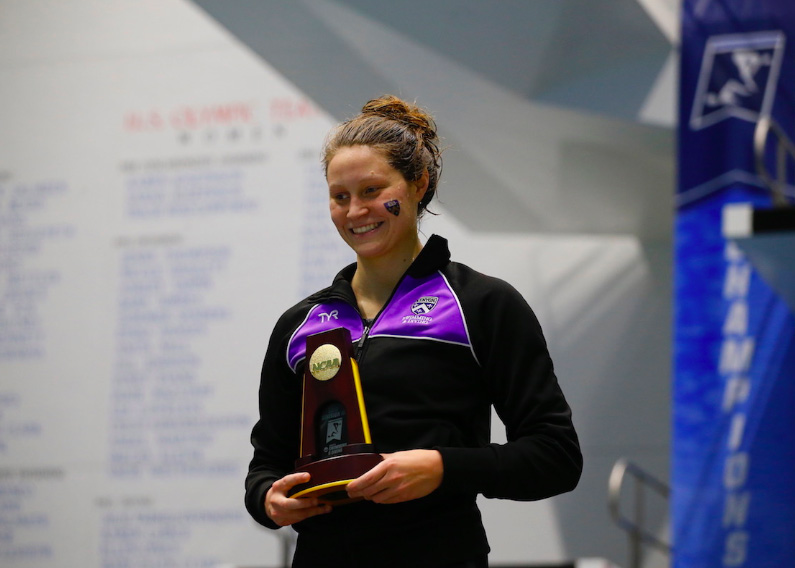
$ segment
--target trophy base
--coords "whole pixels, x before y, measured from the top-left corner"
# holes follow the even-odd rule
[[[310,481],[293,487],[288,493],[289,497],[298,498],[316,497],[320,502],[332,505],[340,505],[355,502],[361,498],[351,499],[345,489],[350,482],[371,469],[384,459],[378,453],[355,453],[357,454],[340,455],[309,463],[297,468],[295,472],[308,472],[311,476]]]

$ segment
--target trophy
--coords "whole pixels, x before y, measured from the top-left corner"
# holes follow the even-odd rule
[[[353,357],[350,333],[346,328],[341,327],[308,336],[306,340],[306,366],[304,374],[300,456],[295,465],[295,472],[308,472],[311,476],[310,481],[292,488],[287,495],[297,498],[314,496],[324,503],[339,505],[359,500],[349,498],[345,489],[348,483],[368,471],[382,460],[371,440],[357,363]]]

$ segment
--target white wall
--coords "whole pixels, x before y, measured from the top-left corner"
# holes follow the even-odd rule
[[[191,4],[181,0],[29,1],[0,0],[0,518],[0,563],[4,566],[155,566],[157,559],[173,559],[175,566],[277,565],[281,555],[279,536],[254,525],[242,508],[242,485],[249,457],[248,434],[255,420],[259,367],[271,326],[284,308],[324,284],[351,256],[327,222],[323,183],[317,159],[322,138],[334,122],[269,66],[257,58]],[[623,562],[624,537],[608,523],[605,502],[606,475],[614,459],[624,454],[667,476],[670,282],[668,244],[644,242],[632,236],[547,236],[473,232],[440,206],[441,215],[427,219],[422,230],[448,236],[455,259],[511,281],[536,309],[551,346],[561,383],[572,404],[587,463],[583,482],[575,493],[541,503],[482,502],[492,545],[492,562],[554,561],[582,556],[603,556]],[[442,187],[445,200],[456,200],[455,187]]]

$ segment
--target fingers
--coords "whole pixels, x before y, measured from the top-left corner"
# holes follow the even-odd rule
[[[272,487],[278,491],[285,494],[291,489],[296,486],[309,481],[310,479],[310,474],[306,472],[296,472],[285,476],[275,482]]]
[[[423,497],[438,489],[443,476],[443,465],[440,453],[434,450],[410,450],[384,455],[384,460],[372,469],[349,484],[347,490],[350,497],[367,499],[377,503],[398,503]]]
[[[380,492],[389,486],[383,481],[384,477],[388,472],[389,468],[387,463],[383,461],[358,478],[348,484],[346,488],[349,497],[354,498],[362,498],[372,500]]]
[[[401,471],[400,465],[392,460],[385,460],[359,478],[350,483],[347,488],[348,495],[353,498],[362,498],[381,504],[401,502],[410,499],[407,490],[410,482],[405,473]]]
[[[363,498],[379,504],[399,503],[423,497],[434,491],[440,486],[443,475],[443,465],[441,454],[435,450],[410,450],[383,455],[383,461],[361,476],[348,484],[347,491],[350,498]],[[296,486],[307,482],[311,478],[307,472],[301,472],[287,475],[275,482],[266,494],[265,507],[268,517],[281,526],[291,525],[313,516],[330,512],[332,507],[326,504],[320,503],[316,497],[309,497],[297,499],[288,496],[289,491]]]
[[[381,480],[388,470],[386,462],[382,461],[370,470],[348,484],[346,488],[350,497],[365,497],[369,494],[372,494],[373,486]]]
[[[309,481],[310,477],[306,471],[287,475],[274,483],[266,494],[265,503],[266,514],[277,524],[281,526],[286,526],[296,523],[313,516],[330,512],[332,509],[330,505],[320,503],[315,497],[310,497],[297,499],[287,496],[288,491],[297,485]]]

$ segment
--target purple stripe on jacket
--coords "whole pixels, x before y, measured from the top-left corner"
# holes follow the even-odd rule
[[[370,337],[383,336],[403,337],[415,339],[430,339],[469,346],[470,343],[464,319],[458,300],[441,273],[436,272],[419,279],[407,276],[403,279],[390,302],[377,319],[370,333]]]
[[[295,371],[298,364],[306,355],[306,338],[311,335],[340,327],[346,327],[350,332],[353,343],[361,338],[363,330],[363,322],[357,311],[344,301],[333,301],[315,305],[309,312],[305,320],[295,331],[289,341],[287,353],[290,368]]]
[[[388,304],[378,316],[369,334],[370,338],[381,336],[431,340],[463,345],[472,348],[463,314],[458,299],[441,273],[435,272],[422,278],[404,277]],[[294,372],[298,364],[306,355],[306,336],[339,327],[347,327],[355,344],[363,334],[364,324],[357,310],[345,302],[338,300],[315,305],[309,312],[306,318],[293,334],[288,344],[288,364]]]

